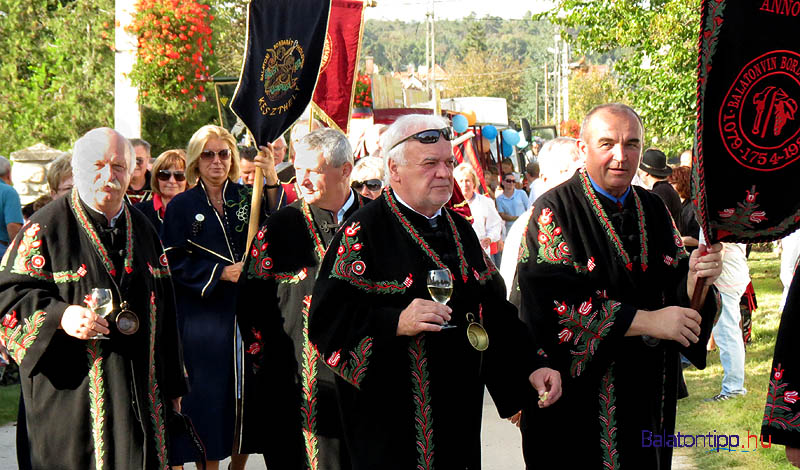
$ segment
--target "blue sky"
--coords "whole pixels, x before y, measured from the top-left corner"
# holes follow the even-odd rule
[[[489,15],[507,18],[522,18],[526,11],[540,12],[552,3],[547,0],[434,0],[434,10],[437,18],[448,19],[459,19],[467,16],[474,11],[478,17]],[[430,0],[377,0],[378,4],[376,7],[366,8],[365,19],[399,19],[405,21],[425,21],[425,14],[430,8]]]

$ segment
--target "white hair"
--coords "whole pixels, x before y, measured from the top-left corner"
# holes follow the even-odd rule
[[[3,156],[0,156],[0,176],[4,176],[8,175],[11,170],[11,164],[9,160]]]
[[[368,156],[360,159],[356,164],[351,174],[351,182],[357,180],[362,181],[368,178],[363,177],[366,175],[375,174],[377,179],[384,180],[384,165],[382,159],[375,157]]]
[[[442,129],[450,126],[450,123],[444,118],[436,115],[420,114],[411,114],[402,116],[398,119],[385,131],[381,137],[381,146],[383,153],[385,168],[385,175],[389,176],[388,163],[391,159],[399,165],[403,166],[407,164],[407,160],[405,151],[408,140],[398,145],[395,144],[410,136],[412,128],[418,131],[428,129]]]
[[[354,160],[352,149],[346,135],[339,131],[331,128],[322,128],[313,131],[302,137],[298,143],[297,148],[304,148],[308,150],[322,152],[324,158],[327,164],[333,167],[338,168],[347,163],[353,164]]]
[[[85,197],[94,175],[93,164],[104,157],[110,146],[112,136],[116,135],[123,142],[128,162],[128,175],[132,174],[135,167],[135,151],[129,140],[112,128],[97,128],[89,131],[75,142],[72,154],[71,163],[74,182],[80,193]]]
[[[539,164],[540,176],[543,180],[547,182],[548,189],[560,183],[573,174],[576,169],[582,165],[582,157],[578,151],[576,139],[562,136],[548,141],[543,145],[539,153],[537,160]]]

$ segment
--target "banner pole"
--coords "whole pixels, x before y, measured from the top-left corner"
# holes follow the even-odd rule
[[[263,189],[263,170],[258,166],[256,166],[251,202],[246,249],[243,258],[246,257],[249,252],[252,241],[259,227],[259,215],[261,210],[261,206]],[[248,128],[248,136],[252,145],[261,153],[252,134]]]

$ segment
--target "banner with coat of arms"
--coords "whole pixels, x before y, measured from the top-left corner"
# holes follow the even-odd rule
[[[330,16],[318,82],[313,99],[316,114],[329,125],[348,134],[355,87],[355,79],[359,60],[361,41],[363,33],[363,14],[365,5],[363,0],[332,0]]]
[[[319,73],[330,10],[330,0],[250,0],[248,7],[247,42],[243,67],[237,88],[230,108],[246,125],[259,145],[264,145],[275,140],[299,118],[311,101]]]
[[[800,46],[797,33],[800,29],[800,1],[758,0],[734,1],[703,0],[698,71],[698,115],[692,176],[693,198],[701,226],[708,240],[745,243],[778,239],[795,230],[800,223],[800,193],[796,189],[800,175]]]

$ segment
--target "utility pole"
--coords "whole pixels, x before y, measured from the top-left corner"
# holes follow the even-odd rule
[[[547,63],[545,60],[544,69],[544,121],[545,123],[549,122],[550,117],[549,112],[549,105],[548,82],[548,68]]]
[[[562,105],[563,117],[563,121],[569,121],[569,44],[565,41],[564,41],[562,53],[562,65],[561,70],[563,83],[562,87],[563,107]]]
[[[536,126],[540,122],[539,117],[539,86],[538,81],[535,85],[535,103],[534,101],[535,109],[535,124]]]
[[[562,115],[561,108],[561,95],[563,91],[561,88],[562,84],[560,79],[560,75],[559,58],[560,60],[559,47],[560,35],[554,35],[554,66],[553,70],[555,86],[556,89],[554,99],[555,97],[554,110],[554,122],[557,126],[559,123],[559,119]]]
[[[429,70],[429,75],[431,79],[433,90],[432,96],[434,115],[441,115],[438,91],[436,83],[435,66],[436,66],[435,55],[435,23],[434,0],[431,0],[430,6],[431,10],[431,67]]]

